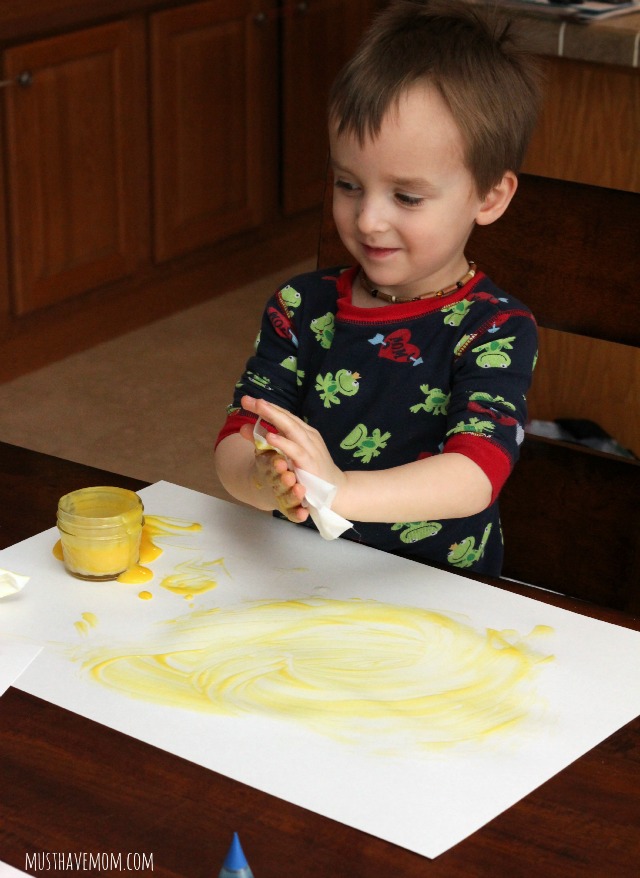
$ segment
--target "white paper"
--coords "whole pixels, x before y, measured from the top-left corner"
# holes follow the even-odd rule
[[[40,652],[43,644],[30,642],[27,638],[4,633],[0,629],[0,695],[6,691]]]
[[[640,633],[614,626],[340,539],[327,544],[310,530],[166,483],[158,483],[141,492],[147,514],[201,522],[202,532],[186,534],[153,563],[152,600],[139,599],[141,587],[113,583],[88,583],[72,579],[50,553],[57,534],[53,529],[0,553],[0,565],[32,574],[31,586],[1,609],[0,630],[40,637],[48,646],[16,683],[25,691],[262,790],[432,858],[467,837],[640,713]],[[128,697],[89,678],[72,656],[108,644],[130,655],[133,643],[143,647],[181,619],[192,620],[217,608],[221,614],[246,605],[248,613],[257,601],[307,602],[317,600],[371,603],[440,614],[482,632],[491,629],[529,634],[535,626],[549,626],[542,650],[554,658],[538,668],[534,681],[537,710],[512,732],[456,746],[381,753],[385,741],[365,732],[360,740],[340,740],[291,715],[208,713]],[[160,581],[187,558],[215,565],[217,586],[187,599],[162,587]]]
[[[0,878],[21,878],[28,875],[28,873],[24,872],[5,863],[0,861]]]

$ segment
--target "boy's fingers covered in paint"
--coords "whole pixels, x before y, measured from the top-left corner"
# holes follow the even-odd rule
[[[246,409],[257,414],[272,425],[279,433],[269,435],[269,442],[291,460],[295,466],[308,472],[332,484],[339,486],[344,479],[344,475],[335,465],[322,436],[318,431],[293,414],[264,400],[258,400],[248,397],[243,397],[242,404]]]
[[[288,468],[286,460],[276,451],[268,450],[255,453],[255,483],[257,487],[269,490],[273,493],[278,510],[294,523],[305,521],[309,514],[308,510],[301,505],[306,490],[297,480],[295,474]]]

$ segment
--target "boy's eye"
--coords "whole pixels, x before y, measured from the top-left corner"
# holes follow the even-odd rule
[[[344,191],[347,193],[352,193],[357,191],[359,187],[355,184],[344,180],[339,179],[335,181],[335,187]]]
[[[398,202],[405,206],[414,207],[423,204],[424,198],[420,196],[414,196],[408,195],[404,193],[396,193],[395,197]]]

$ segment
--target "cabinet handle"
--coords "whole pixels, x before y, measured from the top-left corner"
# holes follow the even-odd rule
[[[274,20],[286,18],[296,15],[303,15],[307,13],[309,8],[309,3],[304,0],[299,0],[299,2],[286,2],[281,7],[277,7],[266,12],[264,11],[259,12],[253,16],[253,20],[256,25],[264,26],[270,20]]]
[[[17,77],[0,81],[0,88],[3,88],[15,85],[24,88],[31,86],[33,81],[33,76],[31,71],[22,71]]]

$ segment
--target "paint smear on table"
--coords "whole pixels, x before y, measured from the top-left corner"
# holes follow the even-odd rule
[[[514,631],[477,630],[464,621],[438,612],[365,600],[343,601],[319,598],[297,600],[253,602],[234,607],[202,610],[161,624],[141,644],[87,649],[73,656],[96,682],[132,697],[186,709],[235,715],[254,714],[300,722],[321,734],[386,753],[406,753],[408,749],[449,746],[510,732],[545,708],[536,695],[535,679],[541,665],[552,658],[543,646],[552,629],[539,625],[525,637]]]

